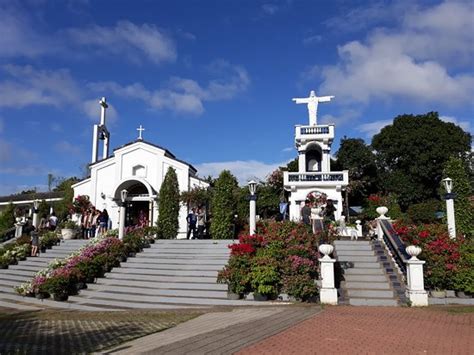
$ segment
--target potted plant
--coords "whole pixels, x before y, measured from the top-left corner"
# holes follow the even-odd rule
[[[77,224],[74,222],[69,220],[62,223],[61,224],[61,235],[64,240],[74,239],[76,235],[77,231]]]
[[[258,256],[254,258],[250,274],[251,286],[254,293],[254,299],[257,301],[264,301],[268,299],[274,299],[278,296],[279,292],[280,275],[274,261],[270,258],[265,256]]]
[[[229,264],[222,270],[218,274],[217,283],[226,283],[228,286],[228,299],[235,300],[243,298],[243,296],[251,290],[250,281],[248,270],[250,264],[249,259],[244,256],[237,256],[239,257],[234,257],[229,260]]]

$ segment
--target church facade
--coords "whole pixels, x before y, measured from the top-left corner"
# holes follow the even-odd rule
[[[89,196],[90,202],[99,210],[107,209],[113,228],[118,228],[120,219],[120,206],[125,205],[125,226],[137,225],[139,218],[145,217],[149,225],[154,225],[159,218],[158,214],[159,198],[158,194],[168,169],[172,168],[176,171],[180,192],[187,191],[196,187],[207,187],[208,183],[198,178],[196,169],[190,164],[178,159],[167,149],[143,140],[141,126],[138,139],[115,149],[112,155],[108,155],[108,143],[109,135],[105,125],[105,108],[101,99],[102,113],[101,124],[94,128],[92,162],[89,166],[91,172],[89,177],[73,185],[74,196],[83,195]],[[179,229],[178,238],[185,238],[187,230],[186,217],[188,213],[188,206],[181,205],[179,216]],[[102,159],[97,160],[98,146],[99,140],[104,140]],[[122,202],[122,194],[123,190],[127,192],[125,202]]]
[[[308,98],[302,98],[292,99],[298,104],[303,103],[308,105],[309,125],[295,125],[295,145],[298,152],[298,172],[284,172],[284,189],[290,192],[289,205],[289,209],[290,219],[296,221],[301,220],[301,208],[307,199],[312,200],[317,199],[322,196],[333,201],[336,208],[335,215],[336,220],[339,220],[343,211],[343,203],[342,192],[347,186],[349,182],[347,170],[343,171],[333,172],[330,165],[331,159],[331,146],[334,139],[335,127],[333,124],[325,125],[317,125],[317,115],[318,103],[323,102],[328,102],[335,97],[331,96],[317,97],[313,90]]]

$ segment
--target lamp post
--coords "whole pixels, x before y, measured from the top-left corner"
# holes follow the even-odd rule
[[[453,184],[452,180],[448,177],[442,180],[446,191],[445,197],[446,203],[446,209],[448,228],[449,235],[452,240],[456,238],[455,216],[454,205],[454,201],[455,195],[452,191]]]
[[[38,228],[38,216],[39,200],[34,200],[33,205],[33,219],[32,223],[35,228]]]
[[[256,201],[257,197],[256,195],[257,183],[253,180],[252,180],[248,182],[248,183],[250,194],[250,199],[249,197],[250,202],[249,215],[249,229],[250,235],[255,235],[256,229]]]
[[[126,205],[125,204],[128,195],[128,191],[124,189],[125,190],[122,190],[120,195],[121,199],[120,212],[119,233],[119,239],[122,240],[124,236],[125,224]]]

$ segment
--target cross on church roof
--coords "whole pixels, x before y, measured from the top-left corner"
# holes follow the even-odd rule
[[[139,135],[138,140],[143,140],[142,136],[142,132],[146,130],[142,127],[142,125],[140,125],[140,127],[135,130],[139,131]]]

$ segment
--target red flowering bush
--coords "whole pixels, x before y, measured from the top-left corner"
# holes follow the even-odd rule
[[[74,198],[72,205],[68,206],[71,213],[82,213],[92,206],[92,205],[89,199],[89,196],[85,195],[78,195],[78,196]]]
[[[282,291],[298,299],[306,301],[317,295],[317,289],[315,281],[318,275],[317,260],[319,256],[317,250],[321,236],[316,236],[309,232],[306,226],[292,222],[261,221],[257,225],[257,234],[253,236],[247,235],[240,235],[239,244],[230,245],[231,257],[227,266],[219,273],[218,282],[227,283],[230,291],[242,295],[251,291],[274,298]]]
[[[432,224],[414,225],[395,223],[394,228],[406,245],[418,245],[422,250],[421,259],[426,261],[424,269],[425,282],[426,286],[432,289],[456,289],[465,288],[459,286],[460,282],[456,282],[458,273],[464,272],[467,266],[461,261],[466,259],[466,255],[461,258],[463,250],[470,250],[464,247],[467,244],[472,244],[472,241],[467,241],[459,235],[456,239],[450,239],[446,226],[442,224]]]

